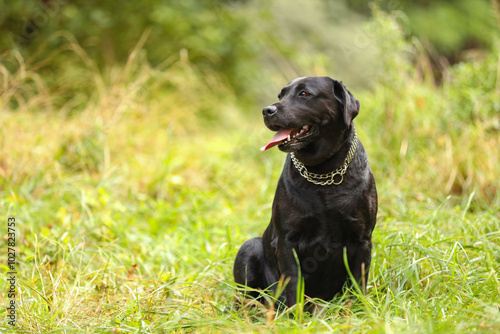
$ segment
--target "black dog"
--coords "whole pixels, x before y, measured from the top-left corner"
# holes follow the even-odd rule
[[[372,235],[376,220],[377,206],[377,196],[374,178],[369,166],[366,151],[357,138],[353,122],[359,111],[360,104],[341,82],[325,77],[306,77],[296,79],[283,88],[278,96],[279,101],[263,109],[264,122],[267,127],[276,133],[270,143],[263,147],[262,151],[277,145],[280,150],[289,153],[278,183],[272,209],[271,221],[262,237],[247,240],[238,251],[234,266],[234,276],[237,284],[251,288],[244,293],[256,298],[261,294],[254,289],[274,291],[280,278],[289,280],[284,293],[280,298],[289,308],[296,303],[299,272],[305,283],[305,295],[329,301],[344,287],[346,282],[351,282],[344,258],[346,256],[349,270],[356,281],[365,286],[371,261]]]

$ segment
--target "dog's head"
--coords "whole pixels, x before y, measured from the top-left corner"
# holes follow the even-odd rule
[[[269,143],[261,149],[263,151],[277,145],[282,152],[296,152],[297,158],[307,164],[312,165],[319,164],[334,154],[343,144],[352,127],[352,122],[359,112],[360,104],[341,82],[327,77],[303,77],[294,80],[284,87],[278,95],[279,101],[263,109],[264,122],[269,129],[277,132]]]

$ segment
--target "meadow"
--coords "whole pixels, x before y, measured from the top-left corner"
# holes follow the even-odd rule
[[[381,66],[383,74],[370,89],[351,90],[363,106],[355,122],[358,133],[368,152],[379,193],[379,213],[373,237],[373,260],[366,296],[352,290],[330,302],[323,302],[327,315],[317,316],[292,310],[277,312],[271,307],[235,309],[232,264],[238,248],[246,239],[260,235],[269,221],[273,195],[285,156],[275,149],[263,153],[258,150],[273,135],[262,123],[260,99],[242,101],[215,72],[197,70],[183,49],[156,67],[146,61],[140,40],[125,64],[101,70],[72,37],[48,58],[24,58],[13,50],[3,54],[0,69],[0,196],[1,220],[7,225],[8,216],[16,218],[17,316],[15,328],[8,324],[6,309],[0,309],[0,330],[21,333],[269,332],[422,333],[500,332],[500,155],[500,66],[498,42],[493,51],[450,68],[440,86],[433,82],[428,58],[418,51],[418,44],[405,41],[389,18],[379,17],[373,27],[387,44],[378,44],[384,54]],[[0,297],[7,304],[7,254],[4,250],[1,263]],[[274,91],[264,98],[272,104],[280,88],[292,78],[281,75],[271,79]],[[330,75],[319,65],[308,75]],[[59,70],[52,67],[55,58],[69,65]],[[407,48],[413,49],[413,60],[405,56]]]

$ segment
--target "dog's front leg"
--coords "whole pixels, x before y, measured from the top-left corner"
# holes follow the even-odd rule
[[[366,293],[366,287],[368,279],[369,272],[371,260],[371,256],[372,244],[370,240],[367,240],[360,242],[354,246],[352,245],[348,246],[347,253],[348,251],[348,257],[350,257],[349,264],[350,269],[354,279],[360,286],[363,292]]]
[[[281,273],[284,277],[285,281],[288,280],[288,282],[285,288],[286,304],[289,308],[295,305],[297,301],[297,290],[299,271],[298,265],[298,261],[296,257],[296,253],[293,246],[287,242],[283,242],[278,247],[278,260],[279,268]]]

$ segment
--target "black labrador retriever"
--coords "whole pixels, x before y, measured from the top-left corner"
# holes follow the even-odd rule
[[[279,101],[263,109],[264,122],[269,129],[276,132],[272,140],[261,151],[277,146],[281,151],[289,153],[276,189],[270,222],[262,237],[247,240],[238,251],[233,268],[235,281],[245,290],[246,295],[256,298],[261,297],[259,291],[275,292],[280,279],[289,281],[279,299],[289,307],[296,304],[299,272],[304,281],[304,294],[309,297],[330,300],[351,281],[348,268],[352,276],[359,284],[366,285],[371,260],[372,232],[375,226],[378,202],[375,181],[368,162],[366,151],[357,137],[353,122],[359,111],[360,104],[341,82],[325,77],[306,77],[295,79],[282,89],[278,96]]]

